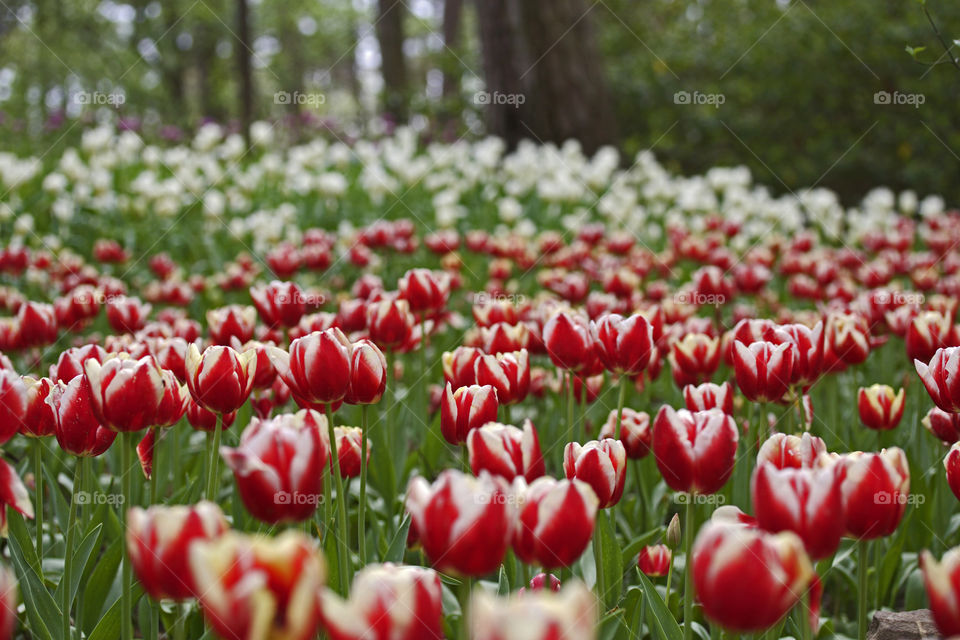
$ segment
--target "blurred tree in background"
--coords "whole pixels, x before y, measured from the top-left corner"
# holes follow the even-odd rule
[[[627,163],[638,149],[651,148],[673,169],[691,174],[716,165],[746,164],[776,192],[818,185],[834,188],[851,202],[877,184],[941,193],[953,202],[960,200],[960,117],[956,109],[960,78],[923,11],[928,10],[945,46],[960,54],[960,5],[942,0],[894,2],[859,0],[296,0],[6,0],[0,9],[0,147],[36,155],[76,141],[83,127],[107,117],[150,138],[185,139],[207,118],[240,130],[249,119],[269,119],[288,141],[323,134],[346,140],[388,132],[399,123],[410,123],[425,141],[497,133],[512,143],[524,138],[559,142],[574,136],[589,150],[611,143],[622,149]]]

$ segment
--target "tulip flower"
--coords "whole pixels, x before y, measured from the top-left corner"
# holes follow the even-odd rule
[[[719,385],[710,382],[706,382],[699,385],[686,385],[683,389],[685,404],[687,409],[692,412],[718,409],[729,415],[733,415],[733,404],[734,394],[732,385],[727,381]]]
[[[237,410],[245,403],[251,392],[256,372],[256,351],[250,351],[239,353],[227,346],[210,346],[201,353],[195,344],[190,344],[188,350],[185,365],[187,377],[187,386],[194,401],[208,410],[220,414],[232,413]]]
[[[152,308],[151,304],[144,304],[139,298],[121,296],[108,299],[106,305],[106,317],[112,329],[118,333],[135,333],[144,327]]]
[[[12,466],[0,457],[0,537],[7,537],[7,506],[11,507],[29,519],[34,517],[34,510],[26,488]]]
[[[237,412],[233,412],[224,414],[218,414],[210,411],[195,402],[192,397],[188,397],[187,402],[186,415],[188,422],[195,430],[207,432],[214,432],[219,419],[223,430],[230,428],[235,421],[237,416]]]
[[[55,342],[57,338],[58,327],[55,310],[52,305],[30,301],[28,301],[21,305],[16,317],[16,324],[18,328],[18,343],[21,348],[49,345]]]
[[[196,593],[189,566],[189,550],[192,543],[198,540],[213,540],[225,533],[230,527],[217,504],[205,501],[190,506],[169,506],[155,505],[145,510],[138,507],[131,508],[128,514],[128,528],[126,534],[127,549],[135,575],[151,598],[157,600],[164,599],[183,600],[193,597]]]
[[[468,386],[476,383],[475,362],[484,355],[482,351],[474,347],[458,346],[454,351],[443,353],[441,358],[445,380],[453,386],[454,390],[464,386]]]
[[[950,445],[960,440],[960,414],[956,413],[948,413],[936,407],[932,407],[921,421],[926,429],[945,444]]]
[[[718,367],[721,354],[720,345],[720,340],[701,333],[687,333],[682,339],[671,344],[668,357],[671,367],[671,372],[675,382],[681,388],[689,384],[698,384],[709,380]]]
[[[101,347],[97,345],[86,345],[81,347],[72,347],[61,352],[57,364],[50,367],[50,378],[54,381],[70,382],[76,376],[84,373],[84,362],[90,358],[102,363],[108,356],[107,352]]]
[[[302,533],[290,530],[274,538],[254,537],[231,532],[209,541],[197,541],[189,547],[190,572],[205,620],[216,634],[224,638],[282,638],[286,640],[307,640],[314,637],[319,627],[320,617],[318,594],[325,581],[326,571],[323,556],[312,541]]]
[[[3,369],[0,373],[0,444],[7,442],[21,429],[28,410],[28,396],[27,387],[22,379],[13,370]]]
[[[45,401],[56,384],[49,378],[42,378],[38,379],[26,376],[22,380],[26,390],[26,410],[20,428],[22,434],[31,437],[38,438],[54,435],[56,424],[56,416],[53,408]]]
[[[385,298],[377,302],[372,303],[367,309],[367,325],[371,340],[382,349],[392,350],[402,346],[410,340],[413,330],[414,318],[410,311],[410,306],[407,300]]]
[[[527,588],[532,592],[547,590],[554,592],[560,591],[561,585],[559,578],[552,574],[540,573],[533,577],[527,586],[518,590],[517,594],[522,594],[526,592]]]
[[[821,438],[805,433],[799,436],[776,433],[767,439],[760,448],[757,458],[758,465],[767,462],[779,469],[796,468],[813,468],[822,454],[826,453],[826,447],[824,442]]]
[[[445,439],[454,445],[466,442],[469,432],[480,427],[489,422],[496,422],[499,403],[497,391],[490,385],[473,385],[459,388],[454,391],[448,382],[441,398],[441,431]]]
[[[699,532],[692,553],[692,570],[695,589],[706,617],[728,630],[743,633],[760,631],[771,627],[787,613],[807,590],[815,575],[800,538],[791,532],[772,533],[712,519]]]
[[[468,452],[469,465],[475,475],[479,475],[484,470],[510,481],[517,477],[522,477],[531,482],[545,473],[544,461],[541,453],[538,436],[530,419],[524,421],[523,429],[490,421],[476,429],[468,430],[466,441]]]
[[[451,469],[442,472],[431,486],[420,475],[412,479],[407,491],[406,508],[411,518],[411,539],[420,542],[427,557],[438,570],[476,577],[487,575],[498,568],[505,554],[512,532],[512,515],[507,503],[510,489],[504,480],[483,472],[476,478]]]
[[[756,402],[770,402],[780,400],[786,393],[790,385],[795,348],[791,341],[779,344],[764,341],[752,343],[748,346],[736,341],[733,346],[733,363],[738,387],[748,400]]]
[[[360,476],[361,465],[362,430],[358,427],[336,426],[334,429],[336,440],[340,476],[344,479]],[[366,451],[367,462],[369,463],[370,447],[368,442]],[[333,469],[332,458],[330,461],[331,473]]]
[[[93,358],[84,361],[85,376],[89,383],[92,409],[101,425],[118,432],[135,432],[157,424],[158,410],[165,394],[165,381],[162,371],[152,356],[145,356],[139,359],[133,359],[124,353],[107,358],[102,364]]]
[[[220,451],[235,477],[239,494],[249,512],[259,520],[271,524],[283,522],[299,522],[309,519],[314,513],[323,493],[323,470],[330,457],[329,446],[325,436],[327,429],[327,418],[314,410],[304,409],[295,414],[284,414],[267,420],[253,419],[248,427],[244,430],[238,448],[223,447]]]
[[[274,280],[265,286],[250,288],[249,292],[255,307],[265,325],[272,328],[296,326],[306,311],[306,299],[301,289],[294,282]]]
[[[645,546],[640,552],[638,558],[638,567],[642,573],[649,577],[662,577],[667,576],[670,569],[672,552],[665,544],[657,544],[659,545]]]
[[[294,398],[301,407],[322,410],[328,405],[341,401],[349,389],[351,378],[351,343],[338,328],[318,331],[293,341],[288,352],[275,347],[269,349],[270,357],[280,377],[289,387]]]
[[[514,484],[514,493],[518,496],[519,508],[512,544],[517,557],[524,562],[550,569],[570,566],[580,557],[592,538],[599,505],[597,496],[587,483],[577,479],[569,480],[558,480],[542,476],[527,486],[521,479]]]
[[[574,442],[568,443],[564,450],[563,469],[568,480],[575,478],[585,482],[593,489],[599,500],[599,508],[607,508],[618,503],[623,493],[626,473],[626,452],[623,444],[618,440],[603,438],[605,439],[590,441],[584,445]]]
[[[374,404],[380,401],[386,389],[387,373],[387,364],[383,353],[374,343],[368,340],[362,340],[351,345],[349,384],[344,400],[347,404]]]
[[[367,565],[354,576],[351,590],[352,596],[347,600],[340,599],[331,589],[323,589],[320,594],[322,625],[331,640],[440,640],[444,639],[443,628],[442,590],[439,575],[431,569],[414,566],[405,566],[385,563]]]
[[[597,354],[607,370],[622,375],[636,376],[646,369],[655,350],[653,329],[644,315],[638,314],[625,318],[617,314],[608,314],[601,317],[599,321],[591,322],[591,332]]]
[[[667,485],[676,491],[711,494],[720,490],[730,476],[733,470],[739,434],[733,418],[716,409],[694,413],[684,409],[678,411],[666,405],[659,410],[654,422],[653,437],[653,452],[659,469]]]
[[[552,362],[558,368],[575,372],[582,370],[596,358],[588,324],[579,316],[572,315],[561,312],[553,315],[544,326],[543,333],[543,341]]]
[[[256,325],[257,313],[252,306],[230,305],[207,311],[206,317],[211,340],[215,345],[228,346],[235,337],[242,345],[252,339]]]
[[[843,509],[847,534],[861,540],[868,540],[889,535],[893,533],[903,517],[910,491],[910,476],[906,456],[900,448],[894,447],[875,453],[854,452],[840,458],[835,464],[841,465]],[[829,460],[823,463],[829,466]]]
[[[946,552],[939,563],[927,549],[923,551],[920,557],[920,565],[923,572],[925,586],[930,605],[930,609],[938,630],[945,638],[960,635],[960,548],[953,548]]]
[[[948,347],[937,350],[927,365],[919,360],[914,360],[915,368],[934,403],[942,410],[949,413],[960,413],[960,347]]]
[[[838,514],[842,513],[841,484],[834,468],[791,468],[779,469],[771,463],[760,463],[754,473],[751,487],[753,508],[759,527],[771,532],[792,531],[800,537],[810,557],[815,560],[831,556],[837,549],[844,531],[844,521]]]
[[[477,385],[489,385],[494,387],[499,405],[511,405],[520,402],[526,398],[530,387],[530,369],[528,352],[525,348],[517,352],[493,355],[484,355],[475,361],[475,379]]]
[[[58,444],[63,450],[72,455],[83,457],[97,457],[106,451],[116,439],[116,432],[104,427],[94,413],[92,402],[92,395],[89,381],[86,376],[78,375],[67,384],[60,382],[52,389],[46,400],[56,415],[55,434]]]
[[[449,294],[449,285],[446,274],[438,275],[429,269],[421,268],[417,268],[407,271],[397,284],[401,299],[405,300],[409,303],[410,310],[416,313],[441,310],[446,304]]]
[[[508,325],[504,323],[497,323],[489,327],[480,327],[480,342],[485,353],[496,354],[517,351],[530,345],[530,333],[528,327],[524,324]]]
[[[650,417],[646,412],[638,411],[628,408],[623,408],[620,423],[620,441],[624,446],[627,457],[635,460],[643,458],[649,453],[652,440],[652,432],[650,426]],[[618,419],[618,413],[615,409],[610,411],[607,419],[600,431],[600,438],[614,438]]]
[[[861,387],[858,391],[858,409],[860,418],[864,425],[873,430],[891,430],[898,425],[903,415],[905,404],[905,391],[902,387],[897,393],[889,385],[874,384],[865,388]]]
[[[774,337],[785,335],[795,346],[791,383],[801,386],[809,386],[818,379],[822,373],[824,344],[823,323],[818,321],[813,328],[800,324],[785,324],[778,327]],[[776,343],[781,341],[777,338]]]
[[[958,337],[952,323],[952,316],[935,311],[926,311],[920,313],[913,318],[904,335],[908,360],[917,360],[928,362],[939,348],[958,346]]]
[[[824,372],[844,370],[847,366],[859,364],[866,360],[870,352],[869,329],[865,319],[858,314],[837,312],[831,312],[827,316],[824,332],[824,347],[823,368]]]
[[[597,598],[582,582],[570,581],[558,591],[542,590],[502,597],[495,596],[482,589],[474,590],[469,611],[469,636],[471,640],[504,640],[516,638],[527,640],[596,640],[600,607]]]

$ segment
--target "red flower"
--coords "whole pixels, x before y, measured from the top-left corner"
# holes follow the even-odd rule
[[[318,595],[325,579],[325,563],[314,542],[299,531],[287,531],[274,538],[251,536],[229,532],[211,541],[196,541],[189,549],[190,570],[205,620],[219,637],[234,639],[266,637],[290,640],[307,640],[316,636],[320,618]]]
[[[573,371],[580,371],[592,363],[596,357],[589,327],[586,321],[579,316],[560,312],[553,315],[546,323],[543,330],[543,341],[551,360],[558,368]]]
[[[650,427],[650,416],[645,412],[624,407],[621,420],[621,428],[620,439],[625,449],[627,457],[631,459],[641,459],[649,453],[652,440],[652,433]],[[617,421],[617,409],[612,409],[600,432],[600,439],[614,437]]]
[[[857,314],[841,312],[831,312],[827,316],[824,332],[824,350],[823,367],[824,371],[843,371],[847,366],[859,364],[866,360],[870,351],[869,328],[864,318]]]
[[[171,506],[155,505],[145,510],[136,506],[128,511],[126,538],[127,551],[135,574],[147,593],[155,600],[166,599],[185,600],[194,596],[195,592],[189,565],[189,550],[192,543],[198,540],[213,540],[225,533],[230,527],[217,504],[205,501],[189,506]]]
[[[824,442],[821,438],[805,433],[799,436],[776,433],[766,440],[761,447],[757,458],[758,464],[769,463],[779,469],[794,468],[813,468],[822,454],[826,453],[826,447]]]
[[[733,346],[733,363],[738,387],[747,399],[756,402],[768,402],[780,400],[788,390],[791,379],[795,348],[791,341],[776,345],[770,342],[755,342],[747,346],[737,340]]]
[[[361,470],[362,430],[358,427],[335,426],[334,430],[335,434],[340,472],[341,477],[345,479],[359,476]],[[368,440],[366,454],[368,464],[369,463],[371,448],[370,442]],[[329,463],[331,474],[333,471],[332,450],[329,454]]]
[[[214,344],[223,346],[230,345],[234,337],[242,344],[252,339],[256,325],[257,313],[252,306],[230,305],[207,311],[206,317],[211,340]]]
[[[483,351],[474,347],[458,346],[451,352],[444,352],[441,359],[445,378],[455,389],[476,383],[475,366],[476,361],[484,355]]]
[[[910,476],[906,456],[901,449],[894,447],[875,453],[854,452],[839,458],[834,464],[841,464],[839,473],[842,479],[843,510],[847,534],[858,539],[872,539],[890,535],[895,531],[903,516],[910,490]]]
[[[834,468],[792,468],[780,469],[769,463],[760,463],[756,469],[752,481],[752,501],[754,512],[760,527],[771,532],[792,531],[800,537],[810,557],[816,560],[831,556],[837,549],[844,531],[840,485]]]
[[[480,327],[480,339],[484,353],[495,354],[517,351],[530,345],[529,328],[524,324],[509,325],[505,323],[497,323],[489,327]]]
[[[493,572],[500,566],[512,533],[511,514],[507,503],[509,490],[506,481],[484,472],[477,478],[449,469],[442,472],[432,486],[419,476],[412,480],[407,490],[406,508],[411,517],[411,539],[420,541],[427,556],[437,569],[462,575],[480,577]]]
[[[786,334],[796,347],[792,370],[792,383],[803,386],[810,385],[820,377],[823,368],[824,338],[823,323],[818,321],[812,329],[802,324],[788,324],[779,326],[774,334],[773,342],[781,342],[777,337]]]
[[[431,569],[414,566],[405,566],[386,563],[367,565],[354,576],[350,600],[343,600],[330,589],[321,590],[320,597],[323,626],[331,640],[442,640],[443,634],[442,588],[439,575]]]
[[[295,327],[306,311],[306,299],[300,287],[293,282],[273,280],[267,286],[257,287],[251,287],[249,292],[262,321],[269,327]]]
[[[952,323],[951,316],[935,311],[926,311],[914,316],[906,332],[905,337],[907,355],[910,360],[919,360],[928,362],[939,348],[958,346],[958,337]]]
[[[647,368],[651,358],[655,353],[655,348],[652,327],[643,315],[637,314],[624,318],[617,314],[608,314],[601,317],[599,321],[591,323],[591,330],[597,354],[607,370],[618,374],[637,375]]]
[[[587,483],[580,480],[558,480],[548,477],[541,477],[528,486],[520,480],[515,486],[520,506],[512,546],[518,558],[528,564],[541,566],[548,569],[570,566],[580,557],[592,538],[599,503],[596,495]]]
[[[251,391],[256,372],[256,351],[250,351],[240,354],[231,348],[224,346],[210,346],[201,353],[195,344],[190,344],[185,363],[187,378],[187,385],[193,400],[208,410],[216,413],[225,414],[238,410],[246,401]]]
[[[350,355],[350,365],[349,386],[344,401],[349,404],[373,404],[380,401],[385,391],[387,378],[387,364],[383,353],[374,343],[368,340],[362,340],[352,344]]]
[[[59,381],[48,396],[47,402],[54,409],[57,421],[55,427],[55,436],[61,448],[72,455],[94,457],[101,455],[110,447],[116,437],[116,433],[102,426],[93,411],[90,384],[86,376],[78,375],[67,384]]]
[[[944,459],[943,463],[945,468],[948,484],[956,497],[960,501],[960,444],[954,443],[951,447]]]
[[[626,471],[626,453],[622,442],[610,438],[591,441],[584,445],[574,442],[568,443],[565,448],[563,465],[565,474],[568,479],[576,478],[585,482],[593,489],[599,499],[599,508],[607,508],[618,503],[623,493]]]
[[[667,485],[676,491],[711,494],[720,490],[730,476],[733,470],[739,434],[733,418],[716,409],[698,412],[690,412],[684,409],[677,411],[668,406],[662,406],[654,421],[653,450],[657,465]]]
[[[29,400],[26,386],[22,378],[10,369],[1,369],[0,374],[0,444],[4,443],[11,439],[18,431],[22,430],[27,413]]]
[[[720,346],[720,340],[701,333],[687,333],[681,340],[673,342],[670,346],[670,352],[668,356],[674,381],[678,386],[682,387],[688,384],[698,384],[709,380],[718,367],[721,353]]]
[[[683,389],[686,408],[692,412],[718,409],[729,415],[733,415],[733,387],[728,381],[719,385],[710,382],[706,382],[699,385],[686,385]]]
[[[950,347],[937,350],[928,365],[918,360],[914,360],[915,368],[934,403],[943,411],[951,413],[960,413],[960,347]]]
[[[929,432],[946,444],[952,444],[960,440],[960,413],[948,413],[936,407],[930,409],[924,418],[922,419],[922,423]]]
[[[117,432],[133,432],[157,425],[158,410],[165,392],[165,381],[161,370],[153,357],[148,355],[136,360],[122,353],[106,359],[102,364],[93,359],[86,360],[84,364],[85,372],[89,385],[92,409],[101,425]]]
[[[0,458],[0,537],[7,537],[8,528],[7,523],[7,506],[11,507],[26,517],[32,519],[34,515],[33,506],[26,488],[13,467],[4,460]]]
[[[476,360],[474,366],[476,384],[494,386],[499,404],[504,405],[511,405],[522,401],[528,395],[530,384],[530,369],[528,352],[525,348],[517,352],[493,355],[485,355]]]
[[[107,299],[106,308],[106,315],[108,322],[116,333],[134,333],[143,328],[152,309],[151,304],[144,304],[139,298],[122,296]]]
[[[22,379],[26,390],[26,410],[23,421],[20,425],[20,432],[24,435],[32,437],[44,437],[54,435],[56,426],[56,419],[55,410],[45,401],[56,384],[48,378],[35,379],[24,375]]]
[[[195,430],[210,432],[215,431],[218,414],[208,410],[194,401],[192,397],[188,397],[187,402],[186,416],[189,423]],[[224,430],[228,429],[234,423],[237,416],[237,411],[220,415],[221,427]]]
[[[800,539],[791,532],[772,533],[712,519],[700,530],[693,548],[692,570],[695,590],[706,617],[727,629],[738,632],[753,632],[769,628],[784,616],[799,600],[801,595],[806,592],[815,574]]]
[[[668,575],[672,555],[670,550],[665,544],[657,544],[659,545],[645,546],[640,552],[638,558],[638,567],[642,573],[649,577],[663,577]]]
[[[945,637],[952,637],[960,634],[960,548],[953,548],[945,553],[940,562],[936,561],[932,554],[927,550],[923,551],[920,558],[920,564],[933,618],[940,633]]]
[[[52,305],[28,301],[21,305],[16,317],[17,335],[17,343],[20,348],[26,348],[34,346],[42,346],[54,343],[57,339],[58,325],[55,310]]]
[[[372,303],[367,310],[367,325],[371,340],[380,348],[389,350],[401,347],[409,341],[413,332],[414,317],[410,312],[410,306],[407,300],[385,298],[377,302]]]
[[[510,481],[517,477],[523,477],[529,482],[544,475],[545,467],[540,448],[538,435],[530,419],[524,421],[522,430],[516,427],[495,422],[488,422],[476,429],[468,430],[466,441],[469,457],[469,464],[474,474],[478,475],[484,470]]]
[[[905,406],[905,392],[902,387],[897,393],[889,385],[874,384],[865,388],[861,387],[858,391],[858,409],[860,418],[864,425],[873,430],[889,430],[895,428],[902,418]]]
[[[470,431],[479,428],[487,423],[496,421],[499,404],[497,391],[491,385],[461,387],[453,391],[451,385],[447,382],[441,401],[441,431],[445,439],[452,444],[460,444],[466,441]]]
[[[296,414],[283,414],[268,420],[253,419],[248,427],[244,430],[238,448],[222,447],[221,453],[234,474],[240,496],[249,512],[258,519],[266,523],[297,522],[309,519],[316,510],[323,492],[322,483],[324,466],[329,462],[330,450],[325,435],[327,431],[326,417],[310,409],[304,409]]]
[[[581,581],[571,581],[558,591],[542,590],[501,597],[497,597],[482,589],[474,590],[469,609],[469,639],[474,640],[501,640],[517,637],[527,640],[583,640],[596,638],[600,606],[596,597]]]

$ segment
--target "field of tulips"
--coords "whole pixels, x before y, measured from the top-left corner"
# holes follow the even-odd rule
[[[960,216],[940,199],[878,188],[851,209],[823,188],[776,197],[737,167],[693,177],[672,176],[648,152],[625,160],[609,149],[587,158],[578,148],[524,145],[509,154],[499,140],[423,145],[409,129],[378,141],[316,142],[280,150],[267,124],[257,123],[249,154],[240,139],[210,124],[183,146],[152,146],[133,133],[95,127],[58,157],[23,158],[0,153],[0,518],[5,537],[0,562],[0,639],[430,640],[544,640],[741,638],[865,638],[874,612],[931,609],[925,637],[960,635],[960,366]]]

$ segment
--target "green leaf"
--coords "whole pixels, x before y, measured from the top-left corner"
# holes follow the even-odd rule
[[[121,602],[118,598],[99,621],[87,639],[88,640],[115,640],[121,636]],[[136,607],[139,599],[142,595],[142,590],[136,586],[132,594],[132,606]]]
[[[667,608],[663,600],[651,582],[639,569],[637,573],[647,606],[648,616],[648,623],[655,638],[662,640],[682,640],[683,634],[680,627]]]
[[[122,540],[116,540],[106,551],[96,564],[87,581],[84,590],[82,616],[85,631],[90,631],[90,626],[96,623],[100,618],[114,582],[122,559]]]
[[[60,623],[62,619],[61,611],[36,572],[28,563],[24,554],[23,535],[11,535],[9,539],[12,559],[16,569],[32,636],[40,640],[63,640]],[[11,531],[15,528],[27,531],[20,515],[10,507],[8,520],[11,524]],[[25,545],[28,549],[32,546],[28,536]],[[19,520],[16,526],[12,524],[14,520]]]
[[[98,541],[100,533],[102,529],[102,524],[99,524],[86,536],[75,551],[74,558],[74,569],[70,586],[71,603],[76,596],[80,582],[90,560],[93,551]],[[55,597],[57,602],[62,602],[62,580],[55,590]]]
[[[499,571],[498,588],[498,595],[503,596],[507,596],[510,592],[510,586],[506,571],[505,566],[501,564]]]
[[[402,561],[406,545],[409,528],[411,523],[410,516],[406,514],[397,532],[391,542],[384,557],[384,562],[391,562],[398,563]]]
[[[36,552],[34,538],[30,536],[22,515],[11,508],[7,510],[9,515],[8,520],[8,535],[11,543],[16,542],[23,557],[27,565],[32,568],[39,566],[39,561]]]
[[[605,511],[601,511],[598,515],[596,521],[597,531],[594,543],[599,543],[603,565],[602,570],[603,582],[600,586],[604,601],[608,609],[614,607],[620,598],[622,586],[623,570],[622,553],[610,520]]]

